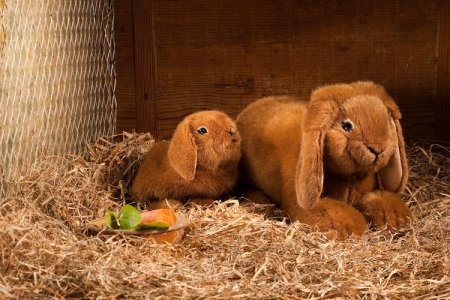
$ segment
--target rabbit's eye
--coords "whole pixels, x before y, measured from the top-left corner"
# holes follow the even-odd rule
[[[353,123],[349,120],[344,120],[341,124],[342,127],[345,131],[350,132],[352,131],[354,126],[353,127]]]
[[[208,132],[207,128],[202,126],[203,127],[199,127],[197,130],[198,133],[202,135],[207,133]]]

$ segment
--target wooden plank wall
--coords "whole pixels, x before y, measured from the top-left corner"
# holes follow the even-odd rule
[[[135,130],[137,128],[135,78],[135,71],[134,67],[135,59],[134,34],[133,11],[132,0],[115,0],[114,4],[115,18],[114,26],[115,32],[115,57],[116,81],[117,116],[117,130],[118,132]]]
[[[154,34],[153,13],[153,1],[143,0],[133,0],[134,22],[135,57],[136,91],[136,105],[137,109],[136,114],[137,124],[136,128],[138,132],[149,131],[157,138],[159,129],[158,122],[157,99],[156,95],[157,89],[155,78],[156,74],[155,65],[156,61],[155,52]]]
[[[118,69],[118,119],[119,129],[128,129],[133,125],[126,109],[122,112],[122,107],[130,109],[134,100],[135,110],[134,128],[139,131],[150,130],[161,138],[168,137],[178,122],[187,114],[200,109],[221,109],[234,116],[246,105],[264,95],[283,94],[295,94],[307,99],[312,89],[322,84],[360,80],[372,80],[384,85],[400,104],[404,117],[403,124],[408,135],[417,138],[435,138],[436,122],[444,113],[437,113],[438,71],[438,54],[444,53],[438,42],[441,7],[446,0],[414,1],[405,0],[341,1],[257,0],[240,1],[198,0],[187,1],[171,0],[129,0],[139,11],[134,15],[135,63],[135,99],[127,99],[133,92],[123,92],[124,98],[119,96],[120,73]],[[440,69],[440,91],[445,91],[443,75],[448,70],[448,66]],[[116,0],[116,5],[127,1]],[[115,20],[119,23],[129,23],[120,20]]]

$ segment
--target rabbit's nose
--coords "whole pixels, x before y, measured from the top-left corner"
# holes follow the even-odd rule
[[[375,151],[375,149],[369,146],[367,146],[367,147],[372,154],[375,154],[375,156],[378,156],[378,152]]]
[[[385,150],[380,147],[375,146],[371,145],[366,145],[366,146],[369,150],[372,153],[376,156],[377,156],[383,152]]]
[[[232,129],[228,129],[230,130],[226,130],[229,135],[233,136],[234,134],[234,130]]]

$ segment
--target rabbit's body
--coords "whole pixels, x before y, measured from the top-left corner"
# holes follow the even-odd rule
[[[261,189],[280,205],[285,206],[292,202],[296,203],[295,179],[296,171],[302,140],[302,125],[308,109],[308,103],[293,97],[281,96],[264,98],[252,103],[238,116],[238,127],[243,137],[242,146],[242,159],[246,175],[252,183]],[[373,190],[376,182],[374,170],[352,176],[343,176],[324,169],[324,176],[325,180],[322,195],[343,201],[349,204],[356,204],[363,194]]]
[[[366,229],[366,223],[362,215],[356,208],[363,212],[367,219],[373,223],[388,223],[394,227],[400,227],[410,214],[406,206],[392,193],[384,190],[374,196],[374,191],[384,189],[397,192],[403,188],[407,177],[407,168],[401,131],[397,134],[393,120],[389,121],[390,113],[386,107],[392,108],[392,114],[398,123],[399,114],[393,101],[384,98],[383,89],[371,83],[357,83],[352,85],[339,85],[326,87],[318,90],[313,94],[313,101],[305,102],[293,97],[283,96],[263,98],[252,103],[238,115],[237,122],[242,138],[242,169],[246,180],[251,182],[283,207],[290,217],[316,226],[325,231],[337,231],[338,238],[352,233],[361,234]],[[352,119],[355,127],[348,133],[341,128],[341,121]],[[378,177],[383,177],[385,187],[380,185]]]
[[[246,179],[262,190],[276,202],[284,206],[291,202],[295,202],[295,173],[301,141],[298,137],[302,126],[301,121],[306,108],[304,102],[296,102],[294,97],[268,97],[252,103],[239,115],[237,123],[242,132],[242,164]]]
[[[147,154],[139,169],[132,186],[132,192],[139,201],[172,199],[185,200],[196,198],[210,198],[215,199],[231,191],[236,182],[238,166],[240,155],[240,137],[236,130],[236,126],[232,120],[222,112],[214,111],[206,111],[189,115],[177,128],[172,141],[162,141],[155,144]],[[203,134],[196,132],[200,127],[207,128],[207,132]]]
[[[209,170],[201,168],[197,169],[194,180],[190,181],[186,180],[180,176],[170,164],[167,155],[170,143],[167,141],[162,141],[154,145],[146,156],[141,166],[141,173],[135,180],[134,186],[136,187],[134,191],[141,199],[174,199],[185,200],[195,198],[204,197],[216,199],[222,195],[231,191],[236,182],[237,174],[237,163],[223,167],[220,167],[216,170]]]

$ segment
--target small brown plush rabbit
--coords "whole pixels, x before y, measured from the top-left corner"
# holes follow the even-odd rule
[[[209,198],[216,199],[220,196],[231,191],[236,182],[238,165],[240,157],[240,136],[236,129],[236,125],[225,113],[218,111],[201,111],[187,116],[177,127],[171,140],[158,142],[150,149],[138,171],[132,186],[132,192],[138,201],[149,200],[162,200],[166,199],[187,200],[193,198]]]
[[[313,92],[309,103],[287,96],[263,98],[249,105],[237,118],[238,128],[242,137],[242,162],[243,170],[250,181],[276,202],[280,204],[292,219],[313,225],[339,239],[343,239],[352,234],[361,235],[367,228],[367,222],[380,227],[387,224],[389,228],[394,229],[404,226],[411,217],[410,209],[397,197],[407,183],[408,169],[402,132],[399,120],[401,116],[398,108],[394,101],[382,87],[371,82],[357,82],[350,84],[339,84],[322,87]]]

